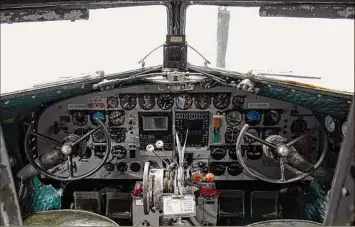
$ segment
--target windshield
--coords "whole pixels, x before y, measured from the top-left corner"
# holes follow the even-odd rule
[[[29,88],[36,84],[54,81],[62,78],[79,77],[92,72],[102,70],[107,74],[140,68],[138,61],[154,48],[164,43],[167,30],[167,13],[165,6],[140,6],[136,7],[129,7],[109,9],[91,10],[89,20],[82,20],[74,22],[68,21],[39,22],[6,24],[1,24],[1,93],[11,92]],[[160,49],[151,54],[145,61],[147,67],[162,64],[162,50]]]
[[[225,69],[235,71],[246,72],[250,70],[260,70],[278,72],[291,72],[302,76],[321,77],[321,80],[300,79],[296,78],[272,77],[276,79],[284,79],[307,83],[332,89],[350,92],[354,92],[354,21],[341,19],[326,19],[259,17],[259,7],[228,7],[227,9],[230,13],[229,29],[223,29],[228,38],[225,61]],[[218,6],[208,6],[194,5],[188,7],[186,22],[186,38],[189,44],[204,55],[211,63],[210,67],[217,67],[217,38]],[[197,54],[189,48],[188,61],[193,64],[202,65],[205,61]]]

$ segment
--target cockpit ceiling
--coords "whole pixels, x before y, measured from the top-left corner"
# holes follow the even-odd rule
[[[135,5],[140,5],[167,4],[171,1],[165,0],[158,1],[146,0],[139,0],[119,1],[115,0],[111,1],[79,0],[75,1],[63,0],[62,1],[48,0],[41,1],[35,0],[25,0],[21,1],[17,0],[2,0],[0,3],[1,9],[8,9],[32,7],[36,7],[41,6],[41,7],[62,6],[68,7],[79,6],[84,7],[88,9],[111,8],[124,6]],[[353,6],[353,1],[349,0],[336,1],[334,0],[298,0],[300,1],[292,0],[285,1],[263,0],[216,0],[206,0],[195,2],[180,0],[182,3],[193,4],[202,4],[225,5],[255,6],[268,5],[282,4],[285,5],[294,4],[298,4],[339,5],[349,5]]]

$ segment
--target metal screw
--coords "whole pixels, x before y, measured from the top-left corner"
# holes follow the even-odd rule
[[[342,196],[347,196],[348,194],[348,192],[346,188],[344,186],[342,189]]]

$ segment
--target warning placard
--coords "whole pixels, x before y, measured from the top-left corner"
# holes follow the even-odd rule
[[[185,217],[195,216],[196,214],[196,210],[195,197],[191,195],[185,195],[180,197],[168,196],[164,196],[163,199],[163,212],[164,216]]]

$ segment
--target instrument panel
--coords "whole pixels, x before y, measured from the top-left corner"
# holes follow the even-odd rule
[[[72,98],[56,103],[44,110],[37,121],[37,131],[59,141],[71,134],[83,135],[95,127],[96,123],[93,117],[98,115],[107,128],[110,134],[112,147],[110,156],[105,166],[88,178],[103,179],[142,179],[144,161],[152,160],[162,167],[161,157],[166,160],[175,158],[175,132],[183,142],[186,137],[186,161],[192,168],[199,168],[202,172],[210,171],[216,175],[216,180],[253,180],[249,176],[244,174],[236,158],[235,145],[240,130],[246,122],[251,126],[248,132],[257,137],[264,138],[276,134],[288,138],[293,138],[316,126],[317,122],[312,112],[299,106],[245,92],[228,87],[217,87],[206,90],[196,87],[193,91],[181,93],[175,93],[168,90],[163,91],[156,85],[140,85],[108,91],[98,92]],[[271,161],[263,154],[262,145],[251,139],[245,138],[242,148],[243,155],[248,165],[271,176],[279,176],[279,166]],[[98,130],[87,139],[87,145],[75,160],[78,171],[96,163],[102,158],[105,151],[105,137],[102,130]],[[300,148],[309,159],[317,159],[317,144],[311,141],[307,141],[307,148]],[[38,155],[53,148],[53,145],[38,139],[34,151],[34,155]],[[155,144],[157,140],[162,140],[164,144],[162,149],[156,148],[154,152],[145,150],[148,144]],[[62,165],[56,172],[65,171],[66,167]]]

